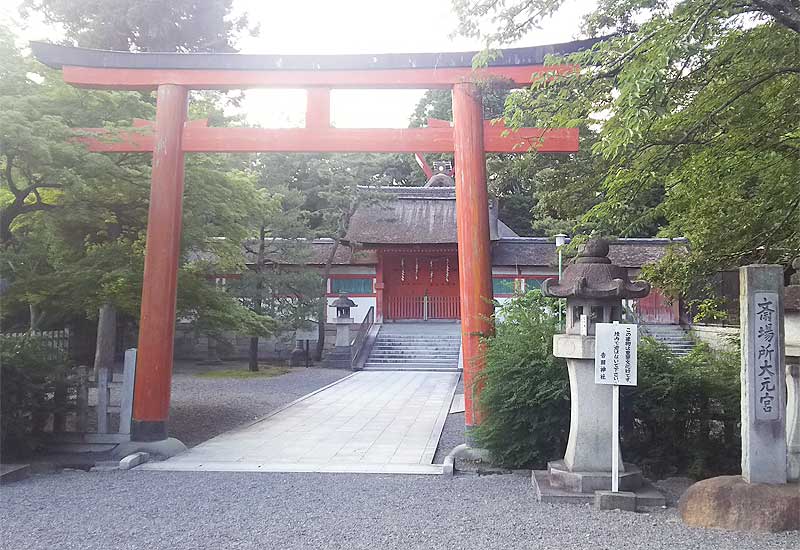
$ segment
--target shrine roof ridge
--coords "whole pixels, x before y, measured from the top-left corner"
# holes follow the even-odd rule
[[[297,71],[357,70],[471,68],[473,58],[478,52],[403,53],[365,54],[285,54],[134,52],[92,49],[60,45],[41,41],[32,41],[30,45],[35,57],[41,62],[53,68],[59,69],[65,66],[75,66],[97,68],[189,70],[256,70]],[[542,65],[547,54],[563,55],[584,50],[605,39],[600,37],[555,44],[497,50],[500,54],[488,62],[489,67],[505,67]]]

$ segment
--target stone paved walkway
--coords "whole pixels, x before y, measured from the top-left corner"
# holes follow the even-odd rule
[[[166,461],[145,464],[140,469],[183,471],[341,472],[435,474],[441,473],[442,466],[431,464],[459,377],[458,373],[388,371],[384,372],[360,372],[336,382],[299,400],[259,421],[216,437]]]

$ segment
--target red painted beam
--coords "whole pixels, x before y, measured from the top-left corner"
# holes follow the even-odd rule
[[[453,106],[456,177],[456,203],[462,342],[463,372],[465,395],[465,420],[468,444],[470,429],[481,424],[481,413],[479,405],[480,386],[480,373],[485,366],[484,348],[481,339],[494,331],[491,319],[493,312],[492,272],[486,164],[484,145],[485,141],[482,101],[479,87],[469,83],[462,83],[453,87]]]
[[[305,126],[307,128],[330,128],[330,88],[310,88],[306,90],[307,94],[307,104]]]
[[[530,65],[493,67],[476,70],[468,67],[451,68],[332,70],[309,71],[305,70],[230,70],[97,68],[74,66],[64,66],[62,70],[65,82],[79,87],[101,89],[130,90],[152,90],[165,83],[179,85],[192,89],[240,89],[273,87],[296,88],[320,87],[337,88],[354,88],[431,89],[450,88],[455,84],[466,80],[475,82],[496,79],[518,86],[526,86],[545,75],[564,74],[576,69],[571,65]]]
[[[195,127],[187,126],[183,133],[183,150],[188,153],[203,152],[361,152],[384,153],[445,153],[454,151],[454,130],[450,127],[388,129],[289,128],[283,129]],[[532,149],[542,152],[578,152],[578,128],[539,129],[527,128],[508,132],[503,126],[487,126],[484,131],[484,150],[493,153],[522,153]],[[153,150],[153,132],[121,131],[111,135],[100,129],[83,129],[78,139],[86,142],[92,152],[148,152]],[[90,136],[97,133],[97,139]]]

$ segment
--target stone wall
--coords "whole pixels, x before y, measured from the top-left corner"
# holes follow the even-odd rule
[[[690,327],[691,334],[699,341],[709,344],[712,348],[720,350],[732,348],[732,341],[738,340],[739,336],[739,327],[712,325],[703,325],[695,324]]]
[[[194,330],[178,326],[176,330],[174,355],[175,359],[192,360],[204,360],[209,358],[208,341],[207,335],[197,334]],[[259,339],[259,360],[288,360],[295,345],[294,338],[295,330],[281,332],[273,336]],[[217,356],[223,360],[244,360],[249,358],[250,337],[229,333],[224,336],[224,342],[217,342]],[[334,347],[336,334],[335,326],[326,325],[325,352]],[[318,343],[314,340],[309,342],[309,347],[312,357]]]

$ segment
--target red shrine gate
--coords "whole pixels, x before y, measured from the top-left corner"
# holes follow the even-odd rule
[[[495,78],[517,87],[530,85],[534,79],[552,77],[575,69],[569,66],[543,66],[544,55],[568,53],[592,46],[594,39],[563,44],[506,50],[485,69],[472,70],[473,51],[465,53],[307,56],[145,53],[114,52],[66,47],[43,43],[31,43],[35,57],[50,67],[61,69],[65,81],[75,86],[102,89],[157,91],[157,109],[154,132],[134,130],[117,134],[115,140],[88,140],[92,151],[121,152],[152,152],[153,160],[137,364],[131,433],[134,441],[166,440],[170,398],[182,209],[184,153],[191,152],[453,152],[457,168],[456,191],[460,306],[467,429],[480,423],[475,376],[484,366],[479,335],[491,332],[492,286],[485,152],[521,152],[534,148],[544,152],[573,152],[578,150],[578,129],[522,129],[507,135],[502,125],[485,124],[479,84]],[[369,88],[452,89],[454,126],[405,129],[339,129],[330,127],[330,90],[334,88]],[[192,89],[244,89],[262,87],[302,88],[309,91],[305,129],[212,128],[187,121],[188,92]]]

